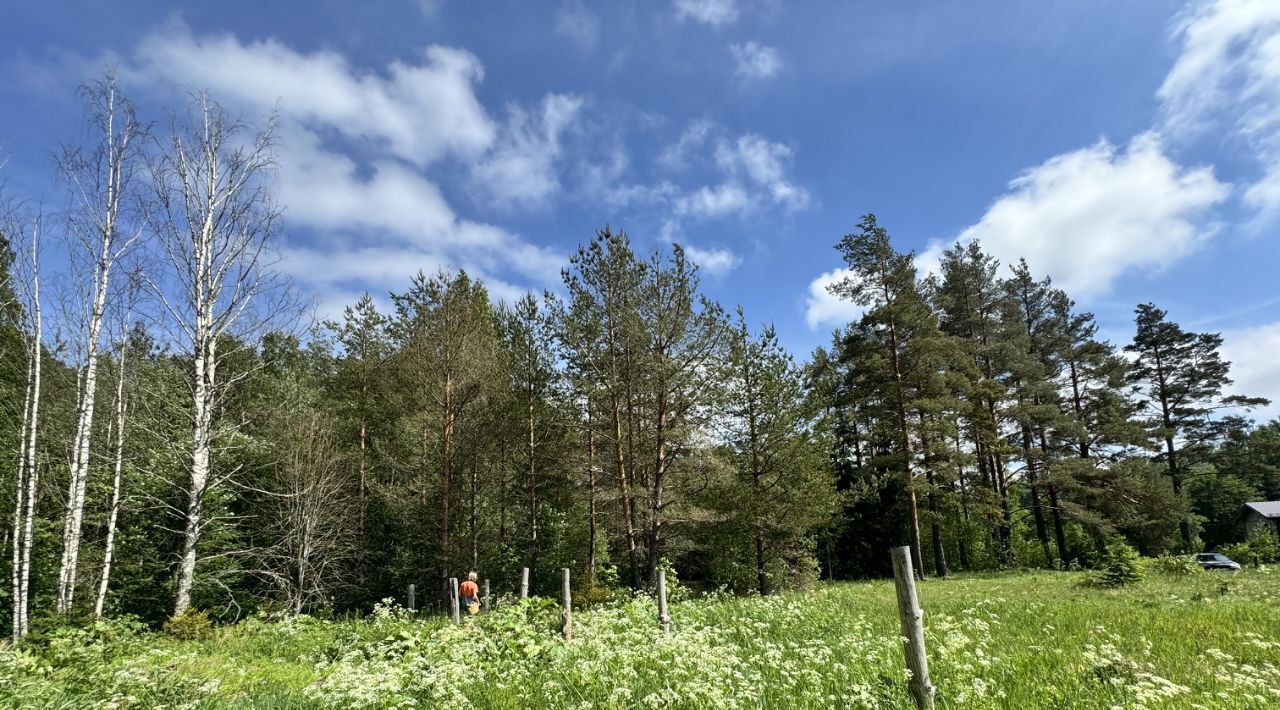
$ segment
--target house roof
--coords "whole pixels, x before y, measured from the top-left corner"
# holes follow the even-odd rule
[[[1262,516],[1268,518],[1280,518],[1280,501],[1263,501],[1259,502],[1251,502],[1245,503],[1242,515],[1247,513],[1250,509]]]

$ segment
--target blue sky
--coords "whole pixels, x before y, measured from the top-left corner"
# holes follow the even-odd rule
[[[832,246],[866,212],[875,212],[902,248],[915,249],[925,269],[947,243],[977,238],[1006,262],[1025,255],[1035,271],[1054,275],[1118,343],[1128,338],[1134,303],[1153,300],[1186,326],[1224,332],[1241,391],[1280,398],[1280,296],[1273,277],[1280,251],[1280,4],[1271,0],[1115,1],[782,2],[778,0],[653,0],[649,2],[464,2],[460,0],[254,2],[121,2],[10,3],[0,13],[0,142],[10,159],[3,172],[9,192],[36,199],[57,195],[50,156],[58,141],[78,134],[81,119],[74,88],[113,61],[143,112],[157,121],[181,105],[183,87],[204,88],[250,119],[280,106],[280,199],[286,210],[281,265],[331,313],[366,289],[378,295],[404,288],[411,272],[461,266],[481,275],[500,297],[559,285],[559,268],[575,245],[607,223],[627,231],[641,250],[678,240],[704,265],[706,291],[727,305],[741,303],[754,321],[774,321],[785,343],[804,355],[853,313],[823,292],[841,265]]]

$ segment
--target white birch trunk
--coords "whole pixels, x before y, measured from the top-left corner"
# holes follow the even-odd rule
[[[22,531],[24,524],[25,500],[28,470],[26,441],[31,412],[31,403],[33,398],[35,358],[29,354],[24,402],[22,413],[22,426],[18,466],[15,478],[15,504],[12,531],[12,548],[11,585],[14,610],[12,621],[12,636],[17,641],[23,634],[23,619],[18,612],[20,608],[21,588]]]
[[[14,530],[15,561],[13,613],[15,639],[24,636],[29,632],[29,588],[35,512],[38,495],[39,467],[37,458],[39,425],[39,409],[41,389],[42,341],[42,323],[39,280],[39,232],[35,231],[32,245],[32,329],[27,401],[28,406],[24,411],[23,433],[21,443],[19,484],[25,484],[25,490],[18,490],[19,503],[24,507],[18,508],[21,527]]]
[[[64,522],[62,559],[60,565],[57,610],[58,614],[68,614],[74,601],[80,543],[88,475],[90,466],[90,446],[97,381],[97,354],[111,263],[111,235],[105,230],[88,331],[83,379],[77,410],[77,425],[73,442],[71,468]]]
[[[132,146],[142,130],[134,118],[131,106],[118,92],[114,76],[110,76],[87,91],[90,113],[102,135],[102,144],[87,158],[73,149],[64,158],[62,169],[78,194],[96,237],[94,279],[85,345],[82,379],[77,405],[77,421],[72,447],[57,597],[57,613],[68,614],[74,604],[87,483],[91,465],[91,443],[97,384],[98,351],[112,267],[119,256],[115,251],[122,209],[134,168],[135,150]],[[126,238],[122,244],[126,249],[134,238]]]
[[[124,391],[127,344],[123,344],[118,363],[116,400],[114,477],[105,544],[103,565],[93,615],[95,619],[102,617],[113,563],[116,528],[121,505],[122,487],[122,478],[127,410]]]
[[[195,358],[195,388],[193,400],[194,415],[190,479],[188,489],[188,504],[182,554],[178,574],[174,616],[180,616],[191,606],[191,595],[194,583],[198,541],[202,533],[203,517],[203,500],[208,486],[210,474],[212,427],[212,386],[215,381],[215,355],[213,342],[207,342]],[[200,322],[208,322],[201,317]]]

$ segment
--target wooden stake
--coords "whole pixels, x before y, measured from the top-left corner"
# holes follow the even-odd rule
[[[453,622],[456,624],[461,624],[460,610],[459,589],[459,580],[455,577],[449,579],[451,591],[451,609]]]
[[[666,583],[665,576],[665,570],[659,570],[658,575],[658,618],[661,630],[663,634],[669,633],[670,627],[670,617],[668,612]]]
[[[408,584],[408,608],[411,612],[416,610],[416,584]]]
[[[918,603],[910,546],[896,547],[891,551],[900,621],[901,635],[907,667],[910,673],[909,691],[917,708],[934,708],[934,690],[929,678],[927,658],[924,641],[923,612]]]
[[[522,568],[520,595],[520,599],[527,599],[529,595],[529,568]]]
[[[568,568],[562,568],[563,580],[562,592],[563,596],[563,611],[562,615],[563,623],[563,636],[566,641],[572,639],[572,608],[571,595],[570,572]]]

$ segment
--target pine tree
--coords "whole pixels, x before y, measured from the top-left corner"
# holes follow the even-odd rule
[[[861,221],[856,232],[845,236],[838,245],[851,275],[829,288],[832,293],[867,308],[861,322],[870,332],[869,342],[874,344],[866,365],[884,370],[882,384],[886,389],[884,400],[891,410],[896,450],[893,466],[902,478],[907,504],[907,530],[917,576],[924,577],[920,540],[913,441],[915,435],[910,415],[924,394],[924,385],[941,367],[940,353],[946,350],[946,341],[930,308],[919,289],[912,254],[895,252],[886,230],[878,225],[874,215],[867,214]]]
[[[1222,338],[1219,334],[1188,332],[1166,318],[1167,313],[1152,304],[1141,304],[1136,309],[1136,333],[1133,343],[1124,349],[1136,357],[1128,378],[1134,392],[1145,399],[1144,417],[1151,437],[1163,445],[1162,458],[1175,495],[1182,498],[1185,478],[1191,465],[1205,457],[1211,446],[1228,432],[1231,422],[1219,415],[1224,410],[1266,405],[1266,399],[1238,396],[1224,396],[1222,391],[1232,383],[1229,374],[1230,363],[1222,359],[1220,353]],[[1184,518],[1179,525],[1183,548],[1189,551],[1193,546],[1190,521]]]
[[[742,521],[744,530],[754,539],[757,590],[762,596],[772,592],[768,564],[833,513],[834,483],[814,422],[816,413],[813,400],[807,396],[801,371],[780,344],[773,326],[765,327],[756,337],[751,334],[740,306],[720,381],[726,386],[724,432],[736,472],[731,494],[724,498],[733,505],[732,517]]]

